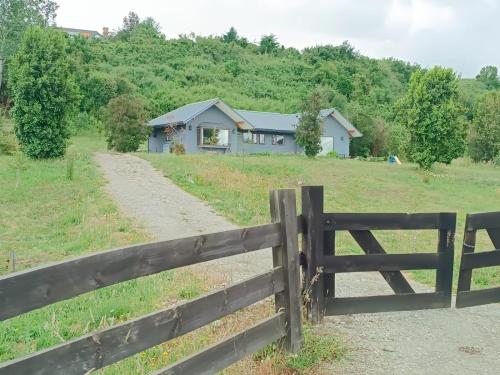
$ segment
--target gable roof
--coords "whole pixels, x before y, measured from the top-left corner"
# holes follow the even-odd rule
[[[257,130],[266,130],[268,131],[277,130],[285,132],[295,132],[300,117],[296,114],[284,114],[268,112],[263,112],[243,110],[234,110],[249,122]]]
[[[204,112],[213,106],[218,108],[235,122],[240,129],[245,130],[250,130],[254,128],[234,110],[219,99],[216,98],[204,101],[188,104],[169,112],[150,121],[148,125],[153,127],[160,126],[186,124],[200,114]]]
[[[148,125],[154,127],[158,127],[170,125],[175,125],[186,124],[197,116],[213,106],[216,106],[234,121],[241,130],[249,130],[276,131],[290,133],[295,133],[298,124],[300,119],[300,114],[285,114],[270,112],[264,112],[245,110],[234,110],[219,99],[217,98],[204,101],[188,104],[169,112],[150,121]],[[320,115],[323,119],[331,115],[343,127],[347,130],[351,137],[361,137],[362,133],[335,109],[332,108],[321,110]]]

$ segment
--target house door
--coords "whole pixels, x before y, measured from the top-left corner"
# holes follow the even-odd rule
[[[334,138],[332,137],[321,137],[321,142],[322,150],[320,153],[320,155],[326,155],[330,152],[333,152],[334,150]]]

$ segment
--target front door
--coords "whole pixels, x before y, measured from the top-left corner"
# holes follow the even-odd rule
[[[321,137],[321,142],[322,150],[320,153],[320,155],[326,155],[330,152],[333,152],[334,150],[334,138],[332,137]]]

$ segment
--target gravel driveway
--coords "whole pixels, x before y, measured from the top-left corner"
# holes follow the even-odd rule
[[[326,373],[353,374],[500,374],[500,304],[458,310],[452,309],[328,317],[319,329],[323,332],[330,332],[341,337],[349,350],[344,359],[327,366]],[[205,204],[182,190],[165,178],[146,161],[131,155],[99,153],[95,157],[108,181],[107,190],[124,213],[142,223],[147,231],[158,240],[170,239],[237,228]],[[266,250],[210,262],[211,265],[225,273],[232,280],[238,280],[271,268],[272,264],[270,250]],[[337,274],[337,296],[349,296],[390,294],[391,290],[380,275],[372,273]],[[416,291],[424,291],[429,288],[412,282]]]

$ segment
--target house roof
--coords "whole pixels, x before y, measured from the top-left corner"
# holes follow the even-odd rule
[[[156,127],[171,125],[185,124],[197,116],[213,106],[216,106],[235,121],[240,129],[247,130],[277,131],[294,133],[299,122],[300,118],[300,114],[285,114],[269,112],[264,112],[244,110],[234,110],[219,99],[216,98],[205,101],[185,105],[152,120],[148,124],[149,126]],[[320,114],[323,119],[331,115],[334,118],[347,130],[352,137],[361,137],[362,133],[358,130],[334,108],[321,110]]]
[[[98,31],[92,30],[81,29],[71,28],[66,28],[62,27],[61,30],[69,34],[73,35],[85,33],[84,34],[90,33],[92,37],[101,37],[102,35]]]
[[[263,112],[243,110],[237,110],[235,111],[244,118],[257,130],[272,131],[272,130],[276,131],[277,130],[285,132],[295,132],[300,117],[296,114],[284,114],[268,112]]]
[[[228,116],[234,121],[235,121],[238,127],[243,130],[250,130],[254,128],[234,110],[219,99],[217,98],[205,101],[188,104],[167,113],[152,120],[148,124],[149,126],[156,127],[171,125],[185,124],[197,116],[213,106],[217,106],[220,110]]]

